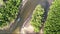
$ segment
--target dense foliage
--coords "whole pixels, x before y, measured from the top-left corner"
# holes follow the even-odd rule
[[[4,6],[0,7],[0,27],[4,26],[8,24],[16,18],[19,10],[18,10],[21,0],[8,0],[4,2],[3,0],[0,0],[3,1],[3,5]],[[2,2],[0,2],[0,3],[1,3]]]
[[[50,8],[49,13],[48,11],[48,16],[45,26],[44,33],[47,34],[60,34],[60,0],[54,0],[54,2],[53,2],[51,7]]]
[[[44,28],[45,26],[44,30],[44,34],[60,34],[60,0],[54,0],[54,1],[50,7],[50,9],[48,13],[47,19],[45,23],[45,25]],[[39,28],[41,25],[42,13],[43,15],[44,11],[41,7],[42,6],[37,6],[33,13],[31,21],[31,23],[34,27],[35,28],[35,32],[38,32],[39,30]]]
[[[35,32],[39,32],[39,29],[41,25],[41,21],[43,13],[44,13],[44,9],[40,7],[42,6],[38,5],[35,9],[33,13],[31,21],[30,21],[33,26],[34,26],[35,30]]]

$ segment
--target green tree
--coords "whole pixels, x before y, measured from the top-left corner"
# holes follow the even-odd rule
[[[44,34],[60,34],[60,0],[54,0],[54,1],[50,7],[50,9],[48,13],[47,20],[46,21],[44,30]]]
[[[42,16],[44,12],[44,10],[39,4],[35,9],[33,13],[32,18],[30,22],[34,27],[35,28],[35,32],[39,32],[40,30],[41,24]]]
[[[19,6],[21,2],[21,0],[7,0],[5,3],[3,0],[4,5],[1,7],[0,8],[0,27],[4,26],[15,20],[15,19],[17,16],[19,9],[18,11],[19,7]]]

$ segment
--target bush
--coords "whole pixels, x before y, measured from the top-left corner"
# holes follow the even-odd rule
[[[8,24],[14,20],[17,16],[19,10],[18,10],[21,0],[7,0],[5,3],[3,0],[4,5],[1,7],[0,8],[0,27],[4,26]]]
[[[44,34],[60,34],[60,0],[53,0],[55,1],[51,4],[53,5],[51,6],[49,11],[48,14],[47,20],[45,25]]]
[[[41,22],[42,16],[44,12],[44,9],[40,7],[42,6],[38,5],[35,9],[33,13],[32,18],[30,22],[34,27],[35,28],[35,32],[39,32],[40,30]]]

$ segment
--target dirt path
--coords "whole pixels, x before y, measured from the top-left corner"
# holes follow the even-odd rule
[[[33,11],[38,4],[40,4],[44,7],[43,8],[47,7],[45,5],[45,0],[44,1],[40,0],[28,0],[25,4],[26,5],[22,5],[20,11],[21,9],[21,14],[19,10],[19,15],[17,21],[14,22],[8,30],[9,31],[4,30],[0,30],[0,33],[5,32],[3,33],[10,34],[12,33],[10,32],[12,32],[18,27],[20,27],[20,31],[23,24]],[[21,3],[23,4],[25,3]],[[20,19],[21,19],[21,20],[20,21]],[[28,24],[28,21],[27,22]],[[27,26],[28,26],[28,25],[27,24]],[[8,32],[9,33],[7,33],[7,32]]]

